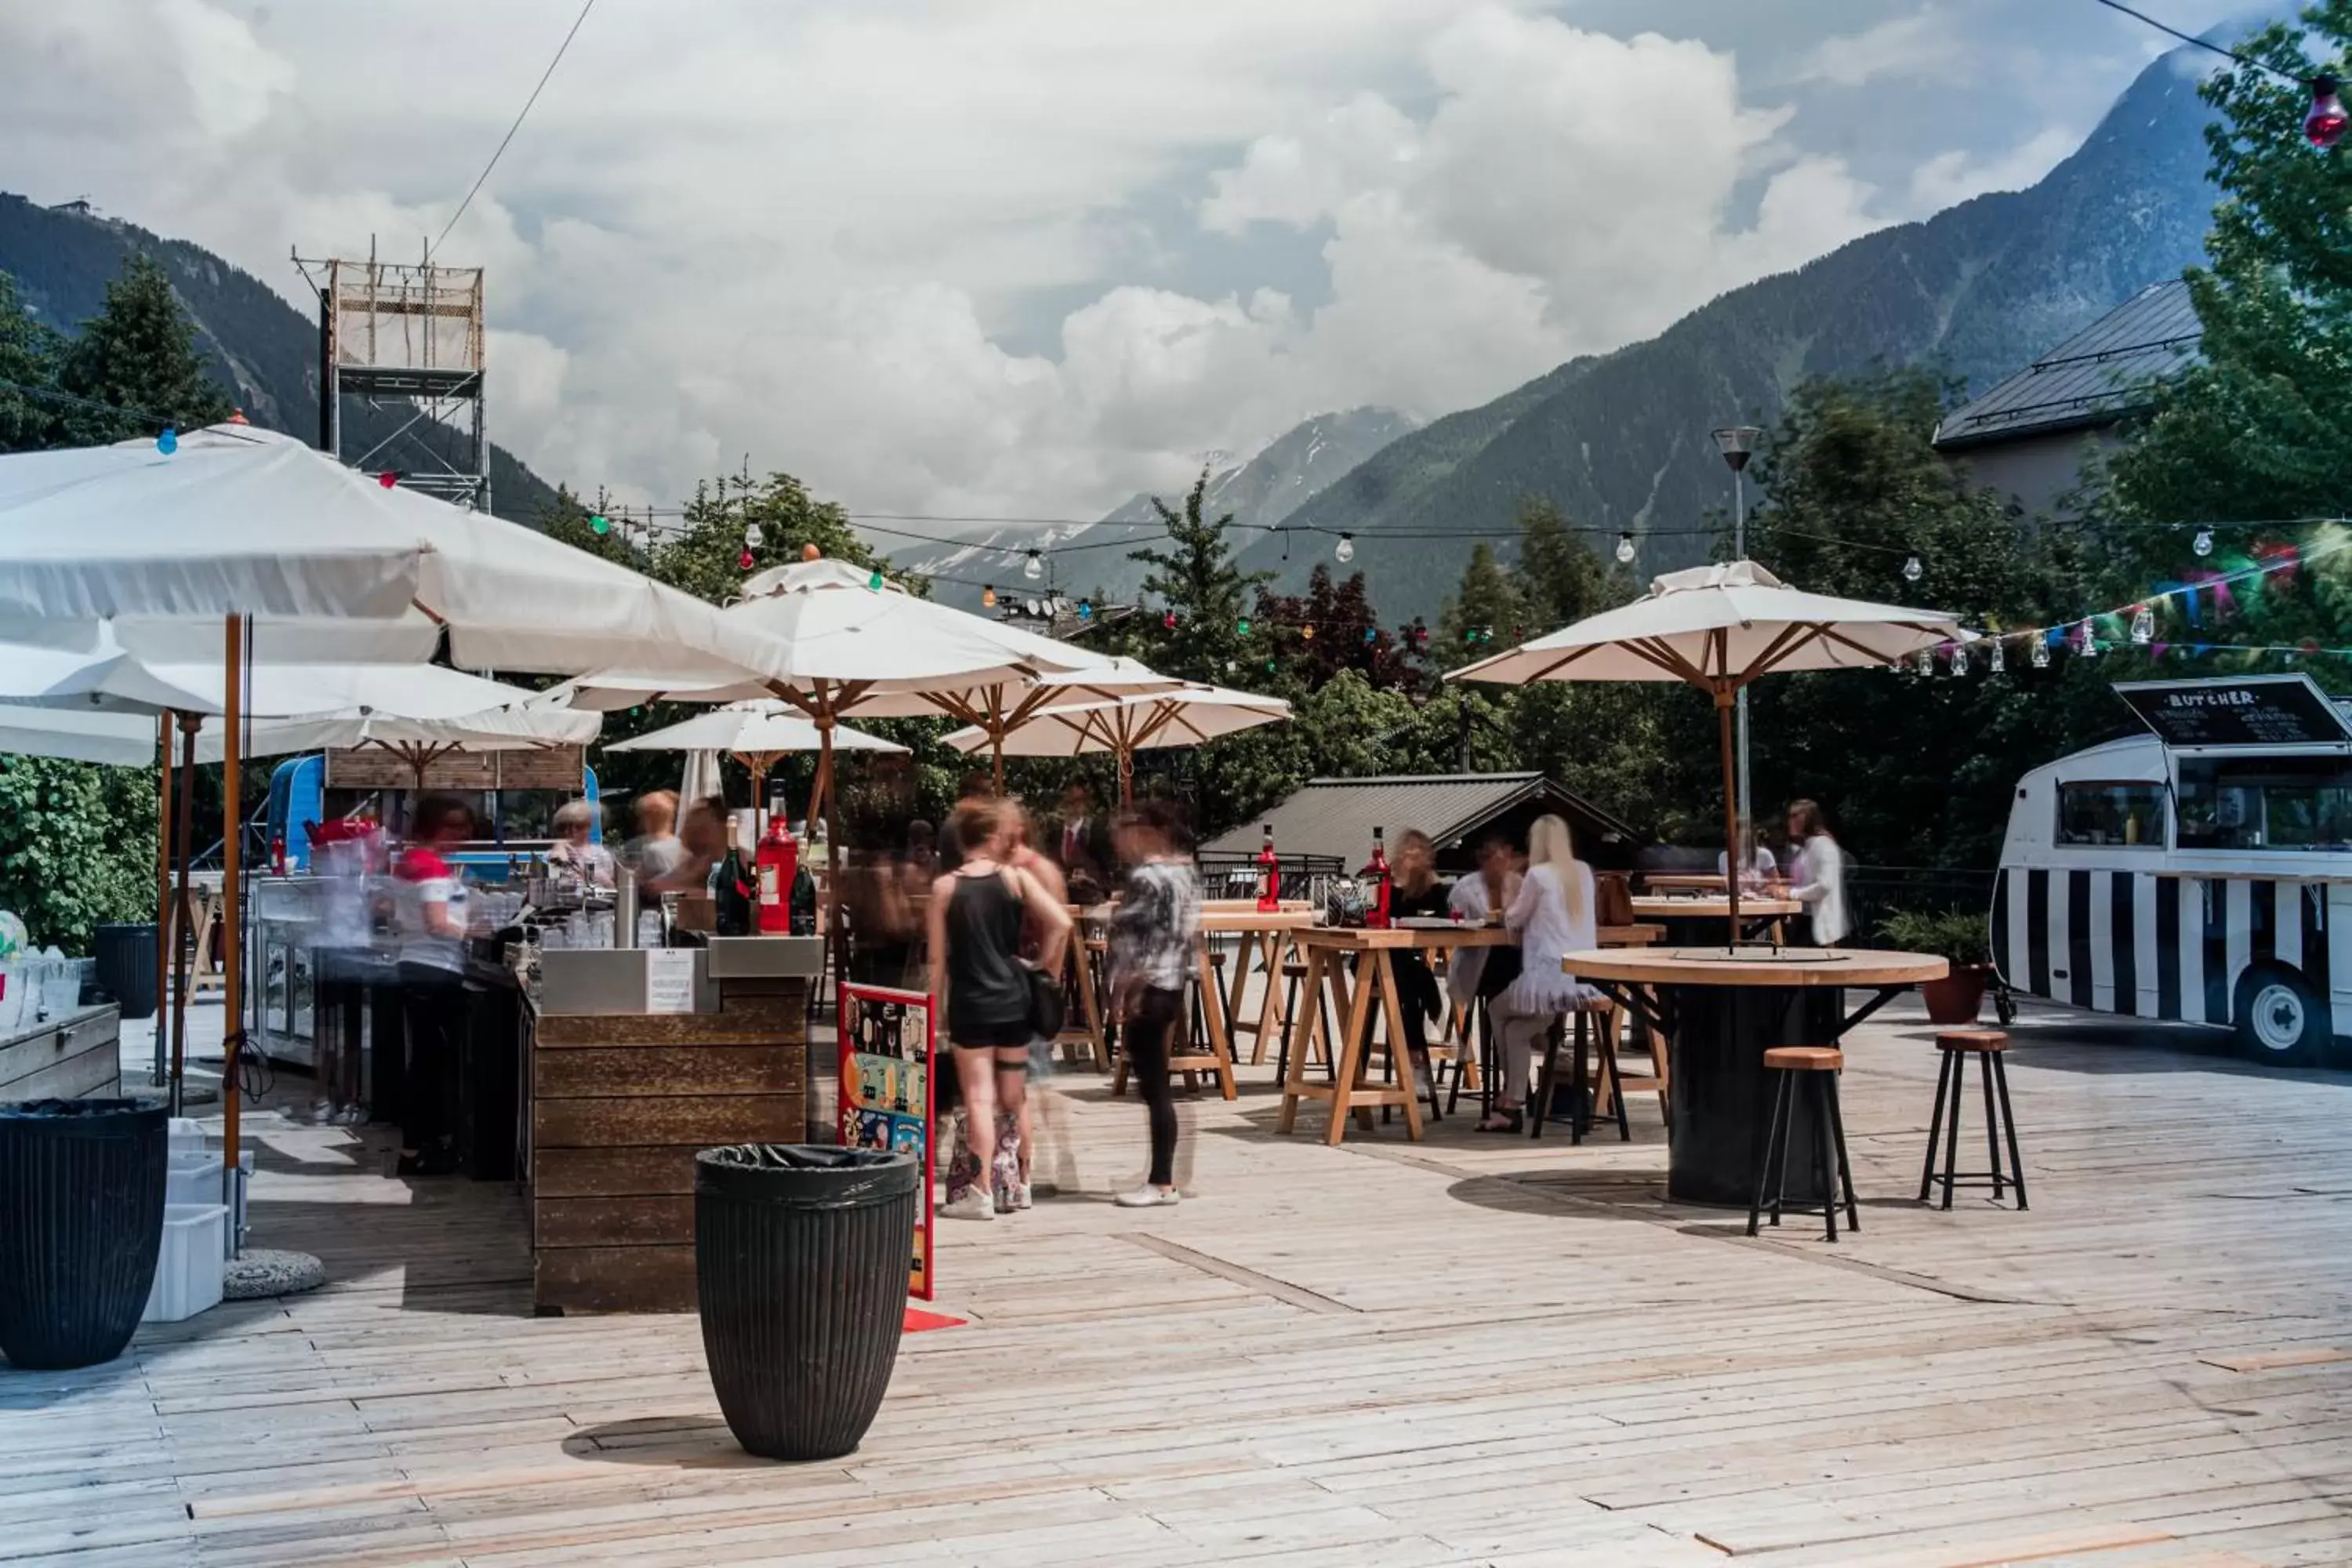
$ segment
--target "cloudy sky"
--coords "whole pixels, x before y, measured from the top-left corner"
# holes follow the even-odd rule
[[[1248,451],[1315,411],[1381,402],[1429,416],[1486,400],[1569,357],[1645,337],[1724,289],[1799,263],[1866,230],[2036,178],[2073,147],[2166,40],[2087,0],[598,0],[537,108],[439,256],[488,268],[493,432],[550,479],[667,503],[714,468],[787,468],[856,510],[971,518],[1095,515],[1140,488],[1174,488],[1211,451]],[[80,0],[0,6],[0,186],[47,202],[86,195],[106,211],[212,247],[295,297],[288,253],[414,256],[447,221],[579,10],[578,0]],[[2228,8],[2210,0],[2139,0],[2155,16],[2194,31]]]

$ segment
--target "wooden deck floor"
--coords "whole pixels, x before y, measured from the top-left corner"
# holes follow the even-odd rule
[[[1138,1215],[1102,1201],[1142,1166],[1142,1111],[1079,1078],[1045,1165],[1083,1190],[989,1226],[941,1222],[941,1306],[971,1325],[908,1337],[888,1400],[858,1455],[793,1468],[747,1460],[719,1425],[692,1318],[536,1320],[527,1315],[521,1203],[501,1188],[386,1179],[378,1154],[343,1132],[263,1116],[255,1240],[320,1253],[333,1282],[312,1297],[235,1306],[142,1335],[121,1363],[68,1375],[0,1372],[0,1560],[77,1564],[794,1564],[1564,1563],[2086,1563],[2097,1568],[2194,1568],[2352,1561],[2352,1077],[2248,1071],[2179,1034],[2145,1041],[2055,1015],[2021,1026],[2012,1078],[2035,1206],[2022,1216],[1969,1197],[1949,1215],[1913,1206],[1935,1063],[1916,1015],[1893,1011],[1850,1043],[1847,1102],[1865,1231],[1830,1248],[1804,1226],[1751,1243],[1731,1215],[1665,1205],[1655,1104],[1637,1101],[1633,1146],[1474,1138],[1464,1116],[1410,1146],[1397,1127],[1332,1151],[1307,1134],[1279,1139],[1264,1068],[1237,1103],[1186,1105],[1192,1202]]]

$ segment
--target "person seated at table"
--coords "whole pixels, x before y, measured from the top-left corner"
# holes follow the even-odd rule
[[[590,841],[600,814],[598,805],[582,797],[566,802],[556,813],[553,820],[558,840],[546,854],[550,866],[569,868],[593,886],[611,887],[614,879],[614,858],[603,845]]]
[[[1507,836],[1490,831],[1476,847],[1477,871],[1454,881],[1447,896],[1447,911],[1460,914],[1465,924],[1479,925],[1509,908],[1517,896],[1521,881],[1517,853]],[[1464,947],[1451,956],[1447,983],[1449,994],[1466,1016],[1475,1000],[1491,997],[1517,977],[1519,954],[1516,948]]]
[[[1849,929],[1843,890],[1843,852],[1826,827],[1820,806],[1813,800],[1801,798],[1790,803],[1787,815],[1790,840],[1795,851],[1788,896],[1803,906],[1809,918],[1811,946],[1831,947],[1843,940]]]
[[[1437,877],[1433,844],[1426,832],[1409,828],[1399,834],[1391,875],[1391,918],[1445,917],[1450,888]],[[1441,993],[1425,954],[1416,949],[1401,949],[1392,955],[1392,972],[1397,986],[1407,1048],[1417,1087],[1428,1093],[1427,1024],[1441,1012]]]
[[[1517,939],[1522,960],[1520,975],[1489,1002],[1503,1066],[1493,1112],[1477,1125],[1480,1131],[1512,1132],[1523,1130],[1522,1110],[1535,1045],[1563,1014],[1595,994],[1561,970],[1561,960],[1567,952],[1596,947],[1595,882],[1590,867],[1575,858],[1568,824],[1555,814],[1538,817],[1530,828],[1528,867],[1518,891],[1505,913],[1505,925]]]
[[[1742,888],[1755,888],[1764,886],[1778,877],[1779,866],[1771,849],[1762,842],[1759,836],[1751,838],[1751,851],[1748,858],[1749,863],[1743,872]],[[1717,851],[1717,876],[1724,875],[1728,858],[1724,851]]]

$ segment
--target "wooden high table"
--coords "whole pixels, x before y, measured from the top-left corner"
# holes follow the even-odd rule
[[[1630,901],[1636,921],[1665,925],[1670,945],[1703,945],[1711,941],[1720,943],[1727,931],[1730,912],[1729,900],[1718,892],[1709,896],[1674,896],[1637,895]],[[1751,940],[1769,933],[1777,940],[1782,920],[1803,912],[1803,905],[1793,899],[1743,895],[1739,901],[1743,940]]]
[[[1745,1207],[1753,1196],[1769,1080],[1761,1060],[1766,1050],[1776,1046],[1832,1046],[1897,993],[1949,972],[1944,958],[1895,951],[1717,946],[1584,951],[1565,955],[1563,969],[1595,985],[1663,1034],[1668,1041],[1670,1108],[1668,1197],[1676,1201]],[[1811,1125],[1805,1096],[1792,1104],[1790,1145],[1805,1147]],[[1873,997],[1849,1015],[1843,1005],[1846,988],[1872,990]],[[1799,1201],[1820,1201],[1818,1178],[1808,1169]]]

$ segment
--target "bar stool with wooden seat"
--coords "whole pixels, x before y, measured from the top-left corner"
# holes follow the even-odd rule
[[[1573,1026],[1570,1129],[1572,1143],[1580,1143],[1591,1122],[1591,1110],[1604,1091],[1613,1104],[1622,1142],[1630,1142],[1630,1128],[1617,1064],[1618,1007],[1605,996],[1594,995],[1572,1007]],[[1549,1035],[1529,1137],[1539,1138],[1546,1121],[1551,1120],[1559,1050],[1570,1031],[1557,1024]],[[1599,1047],[1597,1078],[1588,1085],[1587,1057],[1588,1038]]]
[[[1851,1231],[1859,1232],[1858,1215],[1840,1110],[1836,1079],[1843,1065],[1842,1051],[1834,1047],[1800,1046],[1767,1048],[1762,1065],[1776,1079],[1768,1126],[1763,1130],[1755,1190],[1746,1233],[1756,1237],[1777,1149],[1779,1175],[1770,1204],[1771,1225],[1778,1226],[1783,1213],[1795,1093],[1807,1092],[1812,1096],[1811,1160],[1824,1196],[1821,1210],[1802,1209],[1798,1213],[1820,1212],[1825,1218],[1827,1241],[1837,1241],[1836,1217],[1841,1194]]]
[[[1997,1203],[2009,1184],[2015,1186],[2017,1211],[2028,1209],[2027,1194],[2005,1074],[2006,1032],[1995,1029],[1963,1028],[1939,1031],[1936,1039],[1941,1061],[1918,1201],[1927,1202],[1932,1189],[1939,1181],[1943,1187],[1941,1208],[1950,1210],[1955,1186],[1990,1186]],[[1979,1062],[1986,1112],[1990,1171],[1962,1173],[1956,1171],[1962,1100],[1965,1096],[1965,1059],[1973,1054]],[[1943,1171],[1937,1173],[1936,1146],[1940,1131],[1945,1142]],[[2005,1175],[2002,1166],[2002,1140],[2006,1138],[2009,1169]],[[1948,1092],[1948,1121],[1945,1110]]]

